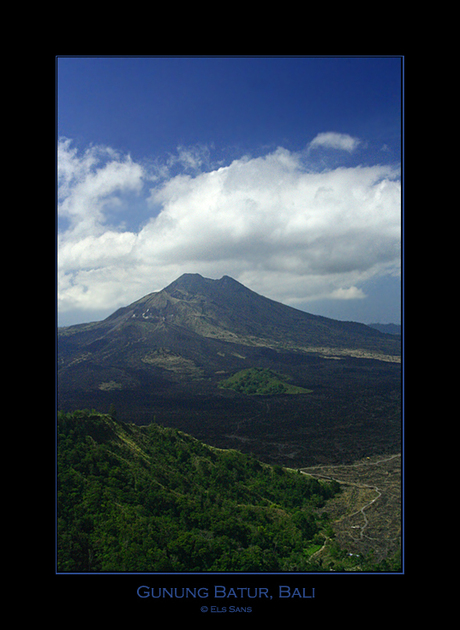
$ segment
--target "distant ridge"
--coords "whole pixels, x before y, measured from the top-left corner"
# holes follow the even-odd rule
[[[389,323],[389,324],[372,323],[368,326],[375,329],[383,333],[395,335],[401,335],[401,331],[402,327],[398,324]]]

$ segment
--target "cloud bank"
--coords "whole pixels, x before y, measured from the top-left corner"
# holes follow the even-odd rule
[[[305,154],[291,152],[281,147],[261,157],[242,156],[226,166],[212,167],[207,148],[179,148],[176,156],[170,156],[163,162],[138,163],[110,148],[93,146],[79,153],[69,139],[61,139],[58,149],[58,307],[60,312],[112,310],[152,291],[159,290],[184,272],[197,272],[212,278],[230,275],[262,294],[293,305],[316,299],[352,300],[366,297],[359,285],[375,276],[399,273],[400,253],[400,169],[386,165],[344,167],[317,171],[305,162]],[[360,141],[344,134],[326,133],[317,136],[308,146],[353,151]]]

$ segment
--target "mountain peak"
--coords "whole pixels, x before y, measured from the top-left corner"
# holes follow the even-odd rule
[[[245,288],[244,285],[227,275],[222,276],[220,279],[212,279],[204,277],[197,273],[185,273],[164,289],[168,293],[170,294],[175,291],[183,291],[191,293],[200,292],[204,290],[214,289]]]
[[[350,322],[341,322],[310,314],[272,300],[256,293],[228,275],[215,279],[206,278],[197,273],[185,273],[161,291],[150,294],[128,306],[120,309],[103,321],[112,327],[109,332],[115,331],[122,336],[123,326],[129,323],[129,335],[139,335],[142,340],[150,338],[149,344],[176,350],[178,330],[207,339],[236,343],[250,347],[254,346],[299,351],[329,348],[351,351],[365,351],[369,357],[379,354],[397,355],[399,351],[390,335],[386,335],[362,324]],[[135,333],[131,328],[139,323],[142,327]],[[185,351],[179,343],[177,351],[183,354]],[[152,324],[152,328],[145,329],[146,323]],[[161,344],[157,338],[161,331]]]
[[[197,273],[184,273],[164,289],[167,293],[171,294],[175,291],[183,291],[192,293],[200,291],[214,281],[204,277]]]
[[[184,273],[178,278],[173,282],[178,283],[186,283],[190,281],[204,281],[208,280],[201,275],[202,274],[196,273]]]

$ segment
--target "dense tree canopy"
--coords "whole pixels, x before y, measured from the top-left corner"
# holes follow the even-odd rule
[[[252,457],[230,450],[224,451],[207,446],[183,433],[154,424],[143,427],[118,422],[113,417],[86,410],[70,414],[58,413],[58,570],[74,572],[119,571],[310,571],[307,547],[313,543],[320,544],[324,541],[318,507],[340,490],[337,482],[323,483],[296,472],[263,464]]]

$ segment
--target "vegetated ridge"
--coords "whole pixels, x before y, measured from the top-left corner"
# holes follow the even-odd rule
[[[75,572],[124,571],[274,571],[305,570],[309,563],[308,546],[323,542],[326,519],[320,520],[316,510],[339,491],[338,483],[321,482],[298,473],[289,472],[278,466],[273,468],[236,451],[221,451],[205,445],[185,434],[153,424],[143,427],[121,423],[108,416],[92,411],[80,411],[58,415],[58,570]]]
[[[86,410],[59,414],[58,428],[58,550],[57,559],[59,572],[296,571],[313,571],[321,569],[314,556],[335,536],[324,506],[341,492],[338,481],[321,481],[278,466],[273,467],[233,450],[221,450],[208,446],[181,432],[154,424],[144,427],[120,422],[108,415]],[[361,557],[359,570],[380,570],[388,565],[375,565]],[[334,566],[333,555],[328,567]]]

